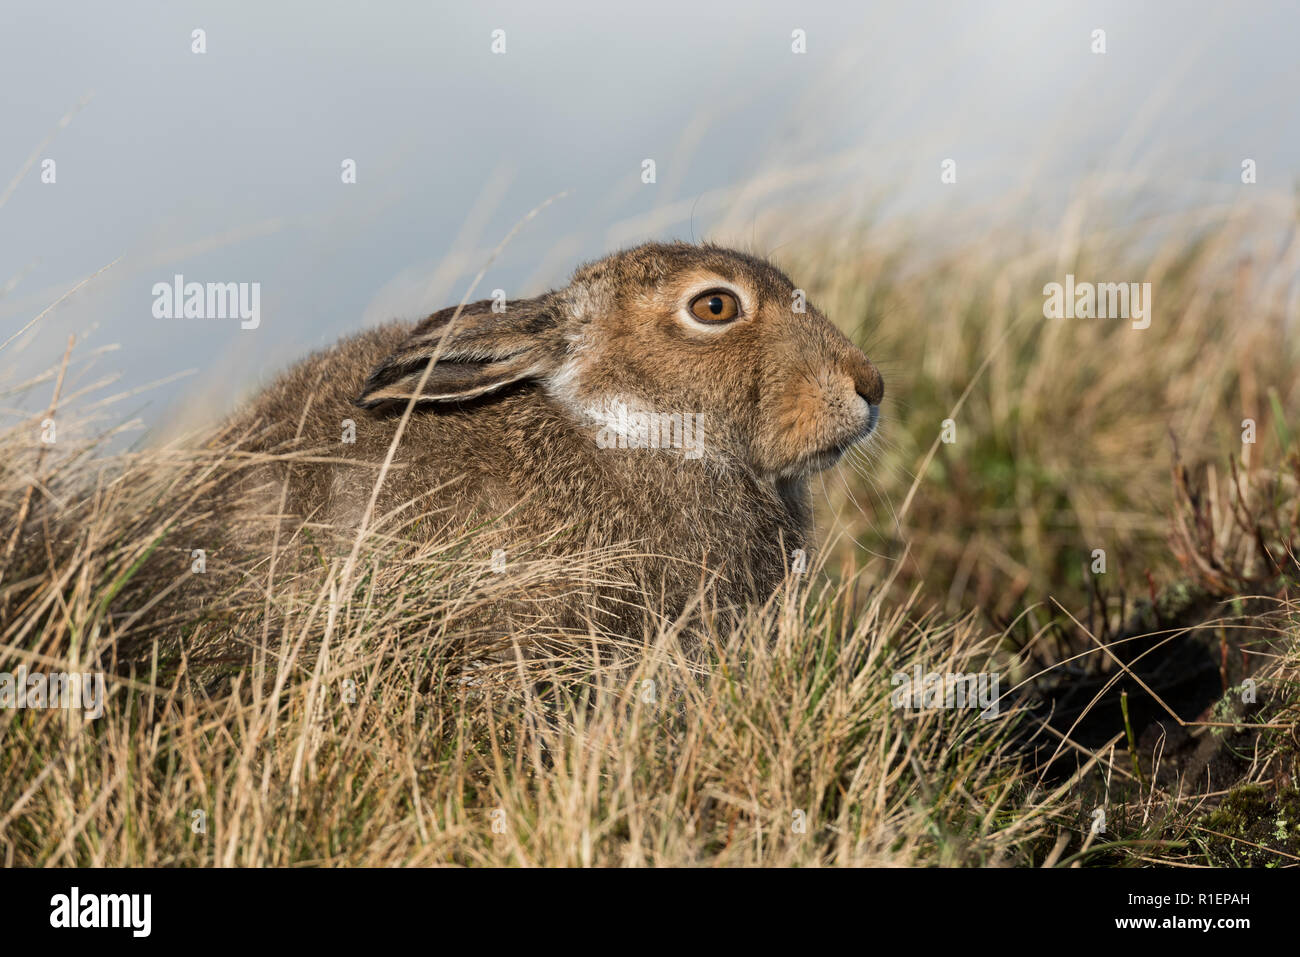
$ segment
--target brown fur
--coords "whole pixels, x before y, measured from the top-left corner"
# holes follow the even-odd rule
[[[236,433],[255,434],[252,450],[281,453],[297,450],[351,462],[295,463],[287,458],[257,469],[243,484],[243,515],[278,512],[279,489],[287,477],[287,513],[347,530],[360,522],[407,402],[425,379],[378,500],[375,517],[403,509],[437,517],[420,525],[425,536],[503,515],[501,545],[565,527],[549,548],[561,556],[594,546],[629,545],[644,555],[616,569],[672,615],[687,606],[705,581],[716,604],[733,607],[764,599],[784,577],[794,548],[811,549],[811,510],[806,480],[872,429],[884,386],[873,364],[813,307],[793,312],[793,284],[769,263],[716,246],[647,244],[581,267],[568,287],[493,312],[489,300],[438,312],[413,327],[397,323],[354,336],[295,365],[237,414],[229,425]],[[617,396],[636,410],[703,413],[702,455],[692,459],[678,449],[602,449],[595,440],[601,426],[583,412]],[[693,324],[682,313],[695,293],[721,287],[739,292],[745,315],[717,329]],[[339,442],[346,419],[355,421],[356,444]]]

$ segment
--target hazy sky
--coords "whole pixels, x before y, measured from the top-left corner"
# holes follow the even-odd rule
[[[127,402],[120,410],[161,424],[187,399],[213,418],[287,361],[361,326],[395,316],[416,317],[459,299],[491,250],[523,215],[548,197],[570,191],[523,228],[483,279],[478,296],[500,287],[511,297],[563,282],[578,262],[642,238],[702,236],[749,245],[800,241],[797,204],[830,199],[851,210],[882,201],[893,213],[996,196],[1029,184],[1048,210],[1065,202],[1079,176],[1099,170],[1150,178],[1173,202],[1237,182],[1242,157],[1257,161],[1261,187],[1290,190],[1300,169],[1299,14],[1292,4],[1130,3],[1060,4],[1033,2],[870,5],[856,2],[614,3],[61,3],[8,1],[0,7],[0,336],[6,339],[78,280],[118,260],[0,356],[0,380],[14,382],[57,360],[71,332],[85,337],[76,354],[118,343],[78,380],[119,372],[123,389],[194,368],[197,374]],[[152,286],[178,273],[193,281],[261,283],[261,324],[154,318]],[[956,188],[939,183],[939,164],[949,156],[959,163]],[[759,216],[794,209],[786,221],[756,233]],[[1106,30],[1106,54],[1091,53],[1091,31]],[[357,162],[357,183],[340,181],[345,159]],[[656,183],[640,181],[644,159],[656,160]],[[806,31],[807,53],[791,52],[794,29]],[[195,28],[206,31],[206,53],[191,52]],[[505,31],[506,53],[491,52],[496,29]],[[55,160],[55,183],[41,182],[46,159]],[[46,384],[26,398],[29,406],[49,399]]]

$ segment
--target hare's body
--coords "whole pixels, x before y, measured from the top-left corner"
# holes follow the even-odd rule
[[[764,483],[737,465],[666,448],[601,448],[599,422],[578,421],[538,383],[520,382],[485,396],[415,412],[408,420],[371,514],[371,526],[387,518],[410,534],[438,537],[472,525],[495,524],[498,534],[480,538],[502,548],[509,562],[544,538],[550,554],[560,556],[613,548],[636,555],[617,564],[625,584],[643,587],[650,602],[675,612],[706,585],[712,602],[733,606],[765,597],[782,578],[795,550],[807,548],[811,514],[806,489],[796,482]],[[294,519],[331,527],[344,536],[360,527],[375,489],[379,466],[387,455],[403,416],[400,405],[374,411],[360,411],[354,403],[365,376],[410,337],[413,325],[393,324],[350,338],[299,363],[261,393],[231,424],[234,433],[250,435],[245,451],[274,453],[276,461],[253,471],[243,487],[262,490],[242,507],[271,513],[284,493],[284,512]]]
[[[481,301],[441,311],[414,325],[390,325],[349,338],[291,368],[231,418],[219,441],[238,444],[244,465],[213,501],[232,581],[258,581],[327,566],[363,534],[397,545],[444,540],[469,543],[439,560],[483,563],[503,558],[506,571],[541,558],[560,579],[529,615],[507,597],[491,629],[517,631],[521,623],[637,635],[640,623],[671,621],[692,608],[732,610],[765,600],[812,542],[808,479],[874,430],[883,385],[872,363],[827,321],[781,273],[765,262],[729,250],[676,243],[640,246],[581,268],[566,288],[520,302]],[[307,541],[312,553],[296,565],[278,560],[280,545]]]

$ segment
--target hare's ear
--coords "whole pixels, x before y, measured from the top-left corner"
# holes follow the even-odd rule
[[[544,299],[509,302],[503,312],[493,312],[493,300],[482,300],[463,307],[443,309],[419,323],[398,351],[384,359],[370,374],[354,404],[368,409],[392,402],[407,402],[417,393],[420,402],[458,401],[480,396],[527,378],[543,378],[558,368],[563,354],[563,343],[558,331],[558,320]]]

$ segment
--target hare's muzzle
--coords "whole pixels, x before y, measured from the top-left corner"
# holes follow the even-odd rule
[[[851,348],[839,354],[834,364],[834,371],[828,378],[824,399],[827,416],[815,448],[804,460],[806,468],[816,472],[831,467],[857,443],[864,440],[875,431],[879,416],[879,406],[883,396],[883,380],[877,368],[859,349]]]
[[[883,379],[875,365],[862,352],[856,352],[850,355],[848,372],[853,380],[856,393],[872,408],[878,407],[882,400],[884,387]]]
[[[860,418],[853,425],[853,435],[843,446],[843,451],[856,442],[865,439],[875,431],[879,416],[879,407],[883,397],[884,386],[882,377],[875,365],[861,352],[855,349],[848,357],[846,370],[851,378],[856,395]]]

